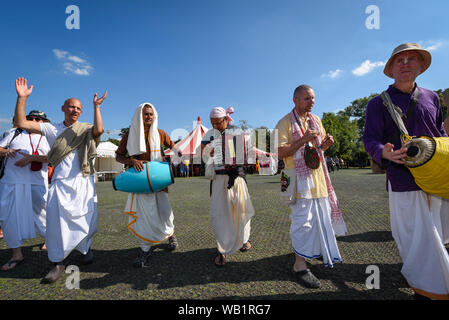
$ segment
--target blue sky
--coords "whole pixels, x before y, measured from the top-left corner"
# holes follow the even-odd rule
[[[201,116],[205,125],[210,128],[208,114],[213,106],[233,106],[235,123],[246,119],[251,126],[274,128],[278,120],[292,109],[292,93],[296,86],[305,83],[315,88],[316,100],[314,114],[342,110],[354,100],[385,89],[393,81],[382,74],[383,66],[396,45],[405,42],[417,42],[432,51],[433,61],[427,72],[418,78],[418,85],[435,90],[449,87],[448,65],[449,57],[449,0],[418,1],[342,0],[338,1],[266,0],[137,0],[27,1],[4,1],[0,2],[0,36],[2,43],[0,54],[0,132],[9,129],[16,99],[14,78],[25,76],[35,88],[28,102],[27,110],[38,109],[45,111],[54,122],[63,121],[60,106],[67,97],[77,97],[83,102],[84,111],[80,121],[93,122],[92,98],[95,91],[102,94],[106,88],[109,95],[102,108],[104,126],[111,134],[103,134],[103,140],[116,136],[117,129],[128,127],[135,109],[140,103],[148,101],[154,104],[159,114],[159,127],[171,135],[176,128],[190,130],[197,117]],[[80,29],[66,29],[66,7],[75,4],[80,10]],[[368,29],[364,23],[371,14],[364,12],[370,4],[379,8],[379,29]]]

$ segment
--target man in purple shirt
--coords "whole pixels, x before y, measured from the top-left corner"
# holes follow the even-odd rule
[[[449,243],[449,200],[423,192],[416,184],[412,175],[404,164],[407,148],[401,147],[400,134],[380,96],[376,96],[367,105],[365,127],[363,140],[366,150],[375,161],[385,166],[387,173],[387,188],[389,195],[390,218],[392,234],[398,247],[403,263],[402,273],[415,293],[415,298],[449,299],[449,256],[443,244]],[[384,73],[395,81],[386,91],[395,105],[400,108],[405,116],[411,107],[412,111],[403,121],[410,136],[428,135],[434,137],[447,136],[443,128],[443,116],[438,95],[433,91],[419,87],[415,82],[416,78],[431,65],[431,54],[417,43],[404,43],[395,48],[384,69]]]

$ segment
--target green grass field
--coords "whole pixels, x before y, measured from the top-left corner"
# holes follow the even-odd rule
[[[127,217],[123,212],[127,194],[113,190],[111,182],[101,182],[97,184],[99,211],[98,231],[92,245],[95,256],[95,262],[87,267],[79,264],[80,253],[74,251],[67,260],[68,265],[80,265],[80,289],[66,289],[66,275],[59,281],[51,285],[39,284],[42,278],[50,268],[46,252],[38,248],[45,241],[41,238],[26,241],[23,247],[26,262],[11,271],[0,273],[0,299],[153,299],[157,300],[178,299],[279,299],[283,300],[300,299],[326,300],[331,299],[407,300],[412,298],[412,293],[400,272],[402,264],[390,231],[388,204],[388,195],[385,189],[385,175],[376,175],[365,169],[344,169],[330,175],[348,228],[347,235],[337,238],[340,251],[344,262],[331,269],[324,267],[320,261],[311,261],[310,269],[323,282],[320,289],[307,289],[297,282],[291,270],[294,259],[289,235],[290,209],[279,201],[279,176],[247,176],[248,186],[256,212],[252,222],[251,240],[253,247],[250,251],[229,256],[225,268],[218,268],[212,263],[217,249],[209,219],[209,181],[203,178],[177,178],[175,184],[169,188],[169,198],[175,214],[175,231],[180,247],[172,252],[166,251],[166,244],[158,245],[150,259],[148,268],[135,269],[132,265],[137,253],[137,243],[134,236],[127,230]],[[367,289],[365,282],[368,276],[366,270],[369,265],[376,265],[380,271],[380,289]],[[0,239],[0,263],[6,262],[12,253]]]

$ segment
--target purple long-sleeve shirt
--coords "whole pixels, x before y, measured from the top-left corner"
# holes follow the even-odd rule
[[[367,107],[364,133],[363,140],[366,151],[370,154],[374,161],[380,163],[386,167],[387,185],[389,180],[391,185],[392,191],[399,192],[421,190],[416,184],[412,175],[408,169],[403,165],[394,163],[382,158],[382,149],[387,142],[394,144],[394,151],[401,147],[399,132],[382,100],[381,96],[377,96],[369,101]],[[443,116],[438,95],[433,91],[418,87],[419,92],[418,102],[413,113],[406,125],[409,135],[414,136],[419,136],[426,135],[434,137],[447,136],[443,127]],[[406,114],[413,98],[411,93],[405,93],[390,85],[387,91],[391,98],[392,102],[402,110],[403,114]]]

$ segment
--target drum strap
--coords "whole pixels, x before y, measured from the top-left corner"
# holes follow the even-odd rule
[[[398,129],[401,136],[406,135],[404,136],[409,136],[408,132],[404,123],[404,119],[407,124],[413,113],[418,102],[418,88],[416,87],[413,93],[413,98],[410,106],[407,111],[406,115],[403,114],[400,108],[394,105],[389,95],[386,91],[382,92],[381,96],[383,103],[387,109]]]
[[[151,180],[149,172],[149,167],[148,162],[146,166],[147,180],[148,178],[149,187],[151,192],[154,192],[152,187]]]

